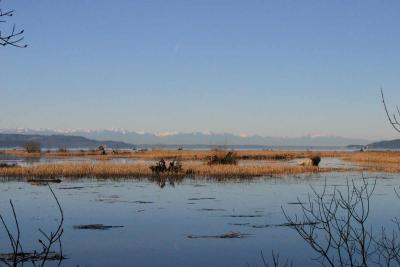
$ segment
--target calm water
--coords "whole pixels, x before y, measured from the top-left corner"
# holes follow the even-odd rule
[[[174,187],[170,185],[160,188],[156,183],[146,180],[113,181],[109,180],[94,180],[66,181],[52,186],[62,205],[65,215],[63,242],[64,252],[70,258],[63,262],[62,266],[149,266],[248,266],[261,266],[260,250],[269,258],[272,249],[281,254],[281,258],[293,259],[295,266],[320,266],[310,259],[315,255],[296,234],[293,230],[287,227],[277,227],[257,228],[257,226],[268,224],[280,224],[286,222],[281,211],[281,206],[293,215],[299,211],[298,205],[288,204],[297,201],[297,197],[305,198],[310,191],[310,184],[318,190],[322,189],[326,179],[328,187],[343,186],[348,178],[360,181],[360,174],[323,174],[325,175],[260,179],[249,182],[214,182],[203,179],[185,180]],[[0,211],[9,220],[11,216],[8,200],[13,199],[20,221],[25,249],[34,249],[41,234],[36,230],[40,227],[49,230],[56,228],[57,210],[48,188],[17,181],[1,181],[0,186]],[[366,175],[372,180],[377,178],[377,185],[372,203],[370,223],[376,226],[384,225],[399,212],[400,202],[395,196],[393,187],[400,185],[400,176]],[[246,238],[236,239],[189,239],[187,235],[219,235],[231,231],[249,234]],[[72,227],[81,224],[93,224],[116,225],[125,227],[106,230],[77,230]],[[8,243],[5,233],[0,231],[0,252],[9,252]]]
[[[86,157],[38,157],[26,158],[13,155],[4,154],[0,154],[0,161],[4,163],[11,164],[17,164],[20,166],[28,166],[46,164],[53,164],[76,163],[102,163],[106,162],[117,163],[127,163],[131,164],[140,163],[154,163],[154,161],[130,158],[117,158],[106,160],[98,160],[94,158]]]

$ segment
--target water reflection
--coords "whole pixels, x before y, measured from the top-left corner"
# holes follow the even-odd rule
[[[63,243],[64,253],[70,257],[62,265],[67,266],[129,266],[133,264],[138,266],[247,266],[263,265],[259,251],[263,250],[268,261],[270,250],[279,251],[282,258],[293,260],[295,266],[320,266],[318,262],[311,260],[316,255],[292,229],[284,224],[287,222],[281,211],[282,206],[291,214],[297,214],[300,203],[304,201],[310,191],[310,185],[319,190],[323,189],[326,177],[327,188],[340,188],[346,185],[347,178],[359,181],[360,175],[352,173],[342,174],[330,174],[289,177],[227,180],[217,181],[210,179],[141,179],[129,180],[95,179],[65,180],[61,183],[52,185],[63,207],[65,217]],[[55,204],[50,201],[47,188],[13,180],[4,179],[0,186],[0,210],[9,218],[8,200],[13,199],[20,216],[21,227],[25,233],[22,240],[26,244],[35,244],[37,237],[28,233],[35,233],[40,226],[50,230],[54,225],[54,218],[48,214],[54,214]],[[371,202],[370,223],[377,225],[384,225],[397,215],[400,206],[392,187],[400,185],[399,177],[395,175],[374,175],[366,178],[377,179],[377,185]],[[100,231],[75,228],[80,225],[124,226]],[[7,251],[6,235],[0,231],[0,251]],[[245,238],[187,238],[191,236],[226,236],[245,236]]]
[[[61,238],[64,232],[63,228],[64,216],[63,210],[57,197],[51,187],[48,186],[49,190],[57,205],[59,216],[55,230],[47,232],[47,229],[43,228],[39,228],[40,237],[38,240],[39,249],[25,250],[25,245],[22,238],[20,224],[17,213],[12,200],[9,201],[12,212],[12,221],[15,231],[12,230],[10,222],[6,220],[1,212],[0,215],[0,221],[6,235],[10,244],[9,249],[10,252],[0,253],[0,262],[4,263],[7,266],[23,266],[27,263],[31,263],[34,266],[45,266],[47,262],[54,261],[58,262],[57,266],[60,266],[65,257],[63,253]],[[54,247],[58,244],[57,248]]]
[[[128,164],[151,163],[155,161],[130,158],[113,158],[105,160],[103,159],[99,159],[87,157],[24,157],[8,154],[0,154],[0,162],[10,164],[17,164],[20,166],[27,166],[47,164],[53,164],[76,163],[100,163],[106,161],[112,163]]]

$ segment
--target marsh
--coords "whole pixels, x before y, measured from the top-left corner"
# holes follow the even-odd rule
[[[62,204],[65,216],[63,242],[63,251],[67,259],[62,262],[62,266],[177,266],[262,266],[261,250],[268,260],[271,250],[279,252],[281,257],[292,260],[295,266],[320,266],[319,262],[312,260],[316,255],[287,223],[282,213],[282,207],[291,214],[298,214],[299,201],[305,200],[312,186],[317,190],[322,190],[325,184],[330,188],[345,188],[346,181],[352,180],[359,182],[361,178],[358,173],[337,173],[255,178],[250,180],[234,179],[219,181],[214,179],[194,178],[186,178],[174,183],[167,183],[163,188],[152,179],[95,179],[91,178],[65,179],[59,184],[51,185]],[[49,201],[48,187],[30,184],[16,179],[3,179],[0,185],[0,209],[7,220],[11,220],[8,200],[12,199],[19,217],[25,249],[34,249],[38,228],[51,229],[57,220],[55,203]],[[393,190],[400,185],[399,174],[390,174],[375,173],[366,175],[366,179],[377,182],[371,205],[370,225],[378,226],[390,227],[391,220],[398,214],[400,203]],[[10,249],[3,233],[0,237],[0,251],[6,253]],[[99,230],[88,229],[82,226],[100,225]]]

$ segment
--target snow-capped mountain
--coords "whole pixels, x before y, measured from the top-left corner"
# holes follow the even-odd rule
[[[188,133],[177,133],[173,132],[165,133],[142,133],[117,129],[105,130],[69,130],[33,129],[2,129],[0,133],[13,133],[26,134],[49,135],[69,135],[80,136],[96,140],[110,140],[140,145],[142,144],[151,145],[199,145],[216,146],[249,145],[272,146],[345,146],[354,144],[361,145],[365,145],[372,142],[369,140],[331,136],[311,136],[311,135],[299,137],[269,137],[257,135],[238,135],[227,133],[198,132]]]

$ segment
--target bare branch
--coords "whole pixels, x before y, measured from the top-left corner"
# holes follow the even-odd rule
[[[6,33],[0,29],[0,46],[7,46],[7,45],[16,47],[21,48],[25,48],[28,46],[25,44],[21,44],[24,39],[23,35],[24,31],[25,30],[16,30],[16,26],[14,23],[10,32]],[[14,14],[14,10],[3,11],[0,7],[0,23],[5,23],[7,22],[7,18],[12,17]]]
[[[390,114],[388,110],[384,96],[383,90],[381,87],[381,94],[382,100],[387,117],[389,122],[396,131],[400,133],[400,124],[398,120],[397,119],[396,114],[392,114],[392,117]],[[398,107],[399,106],[396,106],[397,111],[399,118],[400,116],[400,111]]]
[[[12,201],[10,199],[10,204],[14,220],[14,224],[16,229],[16,234],[13,235],[6,223],[2,215],[0,213],[0,220],[6,232],[13,252],[9,254],[1,254],[0,261],[8,266],[16,267],[20,265],[23,266],[25,262],[31,262],[33,266],[36,266],[36,262],[40,262],[41,267],[45,266],[46,262],[50,260],[58,260],[58,267],[65,258],[63,255],[62,248],[61,238],[63,234],[63,228],[64,216],[62,208],[58,199],[51,187],[48,185],[50,191],[57,204],[60,215],[60,219],[55,232],[46,233],[41,229],[38,231],[45,237],[45,241],[39,239],[39,243],[42,247],[40,252],[35,251],[31,253],[24,253],[20,240],[21,236],[20,227],[15,208]],[[56,243],[59,243],[58,253],[51,251]]]
[[[312,188],[312,194],[308,194],[308,202],[300,205],[302,215],[299,219],[298,215],[289,216],[286,211],[282,209],[289,224],[312,249],[319,255],[317,259],[324,266],[390,266],[394,263],[396,266],[400,261],[400,241],[398,241],[399,231],[394,231],[388,235],[383,228],[379,236],[374,236],[372,226],[368,226],[368,219],[370,212],[370,203],[376,184],[376,179],[374,183],[368,183],[365,177],[362,177],[362,185],[356,185],[354,181],[351,182],[347,181],[347,190],[340,191],[335,187],[328,194],[326,182],[321,193]],[[399,230],[400,224],[397,224]]]

